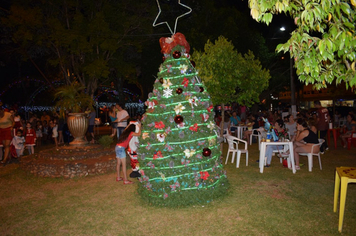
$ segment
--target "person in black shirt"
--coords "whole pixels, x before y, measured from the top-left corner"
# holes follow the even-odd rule
[[[315,144],[319,143],[317,134],[310,130],[307,123],[304,119],[299,118],[297,121],[297,132],[294,139],[294,157],[296,166],[296,170],[300,170],[299,161],[299,153],[310,153],[312,148],[312,145]],[[317,147],[314,151],[315,153],[319,152],[319,147]]]

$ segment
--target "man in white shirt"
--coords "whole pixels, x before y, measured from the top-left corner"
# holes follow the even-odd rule
[[[127,111],[123,109],[124,105],[125,104],[118,103],[116,104],[117,114],[116,116],[117,118],[115,122],[119,122],[117,124],[117,138],[119,138],[119,137],[126,127],[127,125],[127,120],[130,118],[128,113]]]

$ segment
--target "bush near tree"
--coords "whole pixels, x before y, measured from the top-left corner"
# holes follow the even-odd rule
[[[204,48],[204,52],[194,51],[193,58],[196,63],[196,67],[210,94],[214,105],[221,104],[222,108],[226,104],[233,101],[243,105],[250,106],[259,101],[259,96],[262,91],[268,87],[268,82],[270,78],[269,71],[262,68],[260,61],[256,59],[251,51],[244,55],[238,53],[233,44],[221,35],[213,44],[209,39]],[[224,119],[224,109],[222,109],[222,119]]]

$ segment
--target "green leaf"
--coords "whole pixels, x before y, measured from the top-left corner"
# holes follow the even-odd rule
[[[267,13],[263,15],[262,21],[266,23],[268,26],[269,24],[270,23],[271,23],[273,16],[271,13]]]
[[[324,40],[320,40],[318,46],[320,53],[322,56],[324,54],[325,46],[325,41]]]

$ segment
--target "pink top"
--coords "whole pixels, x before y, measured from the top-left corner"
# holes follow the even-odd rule
[[[131,132],[128,137],[127,139],[122,142],[117,144],[117,146],[120,146],[125,148],[125,150],[128,146],[130,141],[133,136],[132,133],[134,132]]]

